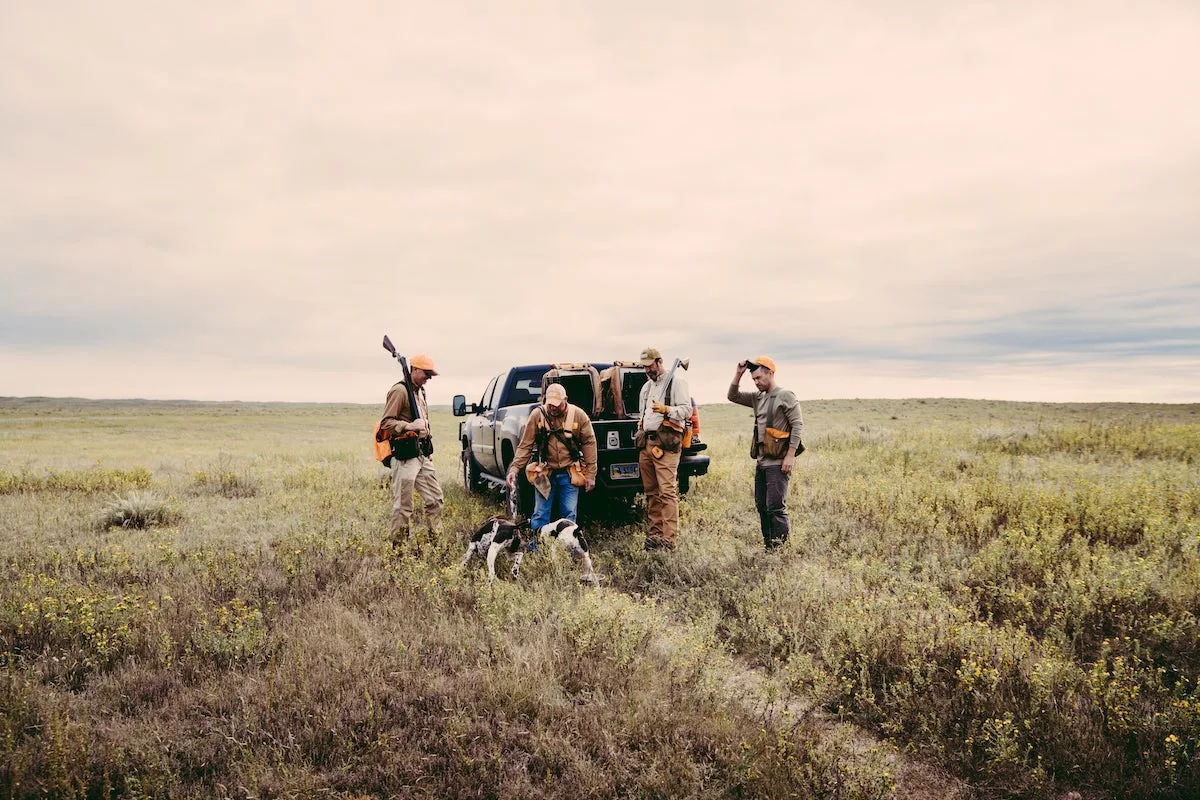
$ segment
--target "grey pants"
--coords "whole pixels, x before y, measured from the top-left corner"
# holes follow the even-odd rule
[[[767,550],[775,548],[787,541],[789,532],[789,522],[786,505],[790,475],[783,473],[780,465],[757,465],[755,475],[755,502],[759,515],[764,544]]]

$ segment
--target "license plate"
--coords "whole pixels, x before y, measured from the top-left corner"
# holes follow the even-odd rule
[[[632,464],[616,464],[610,465],[610,477],[614,480],[628,480],[640,478],[640,470],[638,464],[634,463]]]

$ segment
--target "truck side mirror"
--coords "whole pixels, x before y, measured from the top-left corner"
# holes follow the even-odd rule
[[[453,416],[464,416],[469,413],[474,413],[474,409],[473,405],[469,410],[465,395],[455,395],[452,402]]]

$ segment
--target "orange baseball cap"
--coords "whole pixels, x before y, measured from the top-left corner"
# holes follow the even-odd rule
[[[438,375],[437,371],[435,367],[433,359],[427,354],[417,354],[412,357],[410,363],[412,367],[421,369],[430,375]]]
[[[747,360],[747,367],[752,371],[760,366],[765,368],[774,373],[776,369],[776,365],[773,359],[768,356],[763,355],[755,358]]]

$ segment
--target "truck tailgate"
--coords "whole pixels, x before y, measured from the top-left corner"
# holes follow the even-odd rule
[[[639,491],[642,485],[638,463],[638,452],[635,447],[634,439],[638,423],[634,420],[615,420],[613,421],[593,421],[593,427],[597,443],[597,484],[607,489],[618,491],[626,490],[632,492]]]

